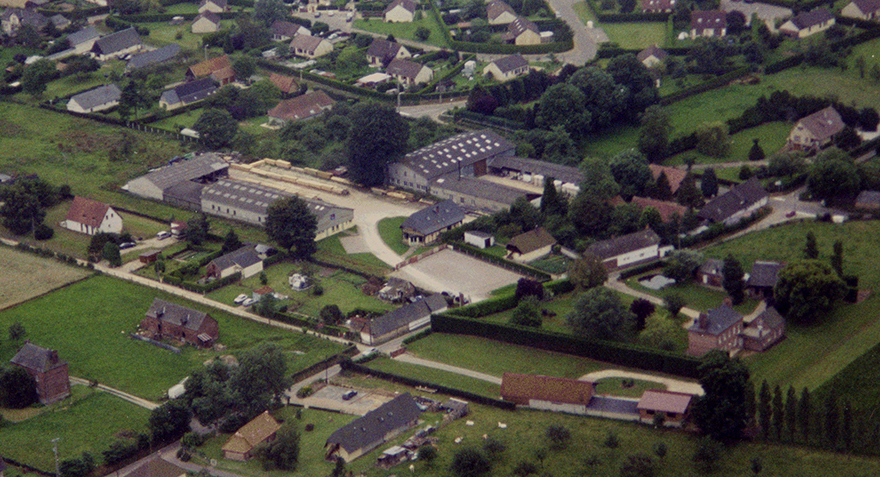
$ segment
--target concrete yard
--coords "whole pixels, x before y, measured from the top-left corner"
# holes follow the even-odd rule
[[[488,298],[491,291],[497,288],[517,282],[522,276],[513,272],[452,250],[447,249],[426,258],[416,263],[406,266],[390,275],[408,280],[417,286],[435,292],[446,291],[455,294],[462,293],[473,302]]]
[[[304,399],[292,398],[291,402],[304,405],[305,406],[338,411],[345,414],[358,415],[363,415],[379,407],[386,402],[390,401],[391,397],[368,390],[357,390],[358,394],[349,400],[343,400],[342,397],[344,393],[351,390],[351,388],[329,385],[317,391],[312,395]]]

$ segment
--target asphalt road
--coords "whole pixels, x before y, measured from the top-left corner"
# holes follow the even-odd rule
[[[577,66],[581,66],[592,60],[596,56],[598,47],[588,30],[574,10],[573,5],[577,0],[548,0],[551,7],[559,18],[566,22],[570,27],[574,35],[574,48],[557,56],[564,60],[564,62],[573,64]]]

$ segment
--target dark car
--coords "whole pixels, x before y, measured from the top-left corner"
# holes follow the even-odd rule
[[[342,399],[345,401],[351,400],[353,398],[359,393],[355,390],[351,390],[346,392],[342,395]]]

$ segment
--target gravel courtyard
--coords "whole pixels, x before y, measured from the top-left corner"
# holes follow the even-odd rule
[[[516,283],[522,276],[518,274],[449,249],[446,249],[414,264],[406,266],[390,275],[408,280],[420,287],[435,292],[445,291],[456,294],[462,293],[472,301],[476,301],[488,298],[490,292],[495,289],[509,284]]]

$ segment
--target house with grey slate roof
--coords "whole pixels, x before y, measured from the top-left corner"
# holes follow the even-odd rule
[[[773,295],[773,290],[778,280],[778,273],[785,267],[785,263],[766,261],[755,261],[745,283],[747,292],[752,296],[758,298],[771,298]]]
[[[517,54],[511,55],[497,59],[491,62],[484,68],[483,73],[486,75],[491,75],[497,81],[502,82],[507,81],[526,74],[530,71],[528,62],[521,54]]]
[[[854,18],[871,21],[875,20],[880,17],[880,0],[853,0],[841,10],[841,15],[845,17]]]
[[[101,61],[122,57],[127,54],[137,52],[143,48],[143,44],[140,37],[135,29],[132,27],[127,29],[116,32],[96,40],[91,50],[92,56]]]
[[[819,32],[826,30],[835,24],[836,20],[833,14],[825,8],[818,8],[811,11],[801,13],[793,17],[779,27],[779,32],[794,38],[804,38]]]
[[[404,393],[383,405],[333,432],[328,438],[325,444],[326,459],[340,458],[346,462],[350,462],[374,449],[383,443],[399,435],[417,424],[421,411],[412,396],[408,393]]]
[[[661,250],[660,244],[661,240],[659,236],[648,227],[641,231],[594,243],[585,250],[585,254],[592,254],[599,258],[607,269],[611,270],[655,260],[662,256],[665,249]]]
[[[130,58],[126,66],[126,70],[134,70],[163,63],[169,61],[174,58],[180,53],[181,49],[180,45],[176,44],[170,44],[148,52],[134,55]]]
[[[880,210],[880,191],[865,190],[860,192],[855,201],[855,207],[860,209],[869,210]]]
[[[768,306],[765,310],[756,316],[751,322],[747,323],[743,331],[743,346],[746,350],[762,352],[769,348],[785,336],[785,320],[774,307]]]
[[[198,80],[180,84],[171,89],[164,91],[160,97],[159,106],[170,111],[205,99],[217,90],[216,84],[212,78],[206,78]]]
[[[768,205],[769,197],[758,179],[753,177],[745,182],[733,187],[727,192],[715,198],[705,205],[697,214],[701,219],[711,223],[723,223],[727,225],[732,225],[749,216],[762,207]]]
[[[110,109],[118,105],[121,97],[121,90],[114,84],[109,84],[98,87],[71,97],[67,104],[67,110],[72,112],[83,113],[91,113]]]
[[[271,27],[274,41],[286,41],[290,40],[296,36],[302,34],[307,35],[311,35],[311,31],[301,25],[281,20],[275,20]]]
[[[463,209],[451,200],[446,200],[425,208],[410,215],[400,226],[403,233],[403,241],[409,245],[416,245],[430,243],[436,240],[440,233],[450,230],[463,222],[465,214]]]
[[[100,38],[100,34],[93,26],[89,26],[78,31],[70,34],[67,37],[70,48],[74,49],[74,54],[81,54],[91,50],[96,40]]]
[[[50,17],[49,20],[54,26],[58,31],[62,31],[69,27],[73,23],[61,14],[57,14]]]
[[[361,329],[361,339],[364,344],[371,345],[379,345],[397,337],[426,326],[430,324],[430,316],[434,313],[441,313],[447,309],[447,301],[441,294],[435,294],[411,303],[407,304],[380,317],[372,319],[368,324]]]
[[[0,24],[4,33],[12,35],[23,25],[30,25],[38,31],[42,31],[45,27],[49,20],[43,15],[35,10],[30,9],[8,8],[0,16]]]
[[[407,87],[430,82],[433,77],[433,70],[421,64],[409,60],[396,58],[389,63],[386,69],[386,73],[396,79],[400,85]]]
[[[741,335],[743,330],[743,316],[726,303],[719,307],[700,314],[693,322],[688,329],[688,348],[687,353],[692,356],[701,356],[714,349],[731,352],[743,347],[743,339]]]
[[[36,382],[36,389],[39,400],[42,404],[47,405],[61,400],[70,395],[70,387],[68,369],[68,364],[59,358],[57,351],[42,347],[27,341],[10,361],[13,365],[21,367],[31,375]]]
[[[209,262],[206,268],[206,278],[211,279],[224,278],[238,272],[242,274],[242,279],[248,278],[255,275],[263,270],[263,261],[256,252],[254,245],[246,245],[234,251],[221,256]]]
[[[374,66],[382,67],[389,64],[393,59],[406,59],[412,56],[410,52],[401,44],[380,38],[375,38],[368,48],[366,53],[366,57],[369,65]]]
[[[432,181],[430,185],[431,194],[439,198],[453,200],[463,207],[473,210],[496,212],[509,208],[516,200],[522,197],[530,201],[541,196],[540,194],[527,192],[521,189],[489,181],[464,176],[459,177],[454,174],[449,174]]]
[[[210,347],[219,337],[219,327],[216,321],[206,313],[191,309],[180,305],[156,298],[147,311],[145,317],[140,324],[140,331],[152,339],[160,340],[167,339],[176,340],[200,347]]]

